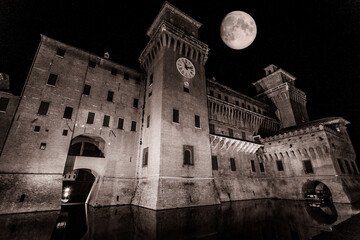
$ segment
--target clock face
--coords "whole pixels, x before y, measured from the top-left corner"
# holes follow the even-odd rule
[[[186,58],[180,58],[176,61],[176,65],[178,70],[180,74],[189,79],[194,77],[195,75],[195,68],[192,62]]]

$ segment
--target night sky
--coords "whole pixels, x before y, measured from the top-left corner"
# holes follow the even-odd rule
[[[263,68],[271,64],[277,65],[296,77],[295,85],[307,94],[309,116],[311,120],[325,117],[340,116],[352,122],[348,129],[356,150],[360,147],[360,125],[360,45],[360,1],[352,0],[305,0],[299,1],[279,0],[275,1],[237,0],[206,1],[170,0],[169,2],[203,24],[199,31],[199,39],[208,45],[210,49],[209,57],[206,67],[207,77],[216,77],[217,81],[250,96],[255,96],[255,88],[251,83],[264,76]],[[149,39],[146,32],[165,1],[154,0],[148,1],[95,1],[63,0],[59,1],[0,0],[0,71],[10,75],[12,92],[19,96],[42,34],[101,56],[108,50],[111,60],[140,71],[138,59]],[[232,50],[223,43],[219,35],[220,23],[227,13],[237,10],[244,11],[253,17],[257,25],[258,34],[255,40],[248,48],[241,50]]]

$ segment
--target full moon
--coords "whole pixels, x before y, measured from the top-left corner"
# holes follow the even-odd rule
[[[221,24],[220,33],[222,39],[225,44],[230,48],[238,50],[243,49],[249,46],[253,42],[255,38],[257,33],[257,29],[256,24],[254,20],[250,15],[245,12],[241,11],[233,11],[226,15]]]

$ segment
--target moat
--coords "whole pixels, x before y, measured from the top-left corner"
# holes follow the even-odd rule
[[[60,213],[56,211],[8,215],[0,215],[1,230],[0,239],[136,239],[276,239],[309,239],[323,232],[331,232],[334,226],[346,220],[360,212],[360,206],[356,204],[330,204],[326,206],[312,207],[303,201],[273,200],[252,200],[224,203],[220,205],[159,211],[155,211],[135,206],[120,206],[95,208],[84,205],[68,205],[63,207]]]

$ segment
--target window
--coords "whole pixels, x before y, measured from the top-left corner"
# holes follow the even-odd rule
[[[56,84],[56,80],[57,82],[58,75],[54,74],[51,73],[49,76],[47,83],[47,85],[55,86]]]
[[[210,95],[211,96],[213,97],[214,95],[214,93],[211,89],[209,93]]]
[[[306,174],[313,173],[314,173],[313,170],[312,165],[310,160],[304,160],[303,162],[304,166],[304,170]]]
[[[233,130],[229,128],[228,127],[229,137],[233,137]]]
[[[341,159],[337,159],[338,163],[339,166],[342,173],[345,174],[345,170],[342,164]]]
[[[281,160],[277,160],[276,162],[278,171],[284,171],[283,165]]]
[[[235,103],[236,106],[239,106],[239,101],[236,100]]]
[[[242,136],[242,139],[246,140],[246,133],[245,132],[241,132]]]
[[[245,108],[245,104],[243,103],[241,103],[241,105],[244,109]]]
[[[34,128],[34,132],[40,132],[40,126],[35,126]]]
[[[74,109],[70,107],[66,107],[64,113],[63,118],[67,119],[71,119],[73,110]]]
[[[152,92],[149,92],[148,97],[151,97],[152,96]]]
[[[2,111],[6,112],[7,107],[10,99],[8,98],[1,97],[0,100],[0,111]]]
[[[349,164],[347,160],[345,160],[345,164],[349,174],[352,174],[352,171]]]
[[[116,68],[112,68],[111,70],[111,74],[115,76],[117,75],[117,69]]]
[[[90,95],[91,86],[86,84],[85,85],[83,90],[83,94],[86,95]]]
[[[189,88],[185,87],[184,88],[184,92],[189,93]]]
[[[247,106],[248,110],[252,110],[251,109],[250,105]]]
[[[218,99],[221,99],[221,94],[219,92],[218,96]]]
[[[105,115],[104,114],[103,125],[105,127],[109,127],[110,117],[111,116]]]
[[[212,156],[212,170],[218,170],[218,167],[217,156]]]
[[[209,130],[210,134],[214,134],[215,132],[215,128],[214,124],[209,124]]]
[[[229,97],[225,96],[225,101],[228,102],[228,98]]]
[[[129,73],[125,72],[124,73],[124,78],[125,80],[129,80]]]
[[[200,117],[197,115],[195,115],[195,126],[196,128],[200,128]]]
[[[351,164],[355,174],[358,175],[358,171],[356,167],[354,162],[351,162]]]
[[[143,149],[143,157],[142,166],[147,166],[148,164],[148,160],[149,148],[147,147]]]
[[[48,110],[49,106],[49,104],[51,103],[42,101],[38,110],[38,114],[41,115],[47,115]]]
[[[56,55],[59,56],[64,57],[64,55],[66,51],[66,50],[61,48],[57,48],[57,50]]]
[[[89,124],[93,124],[94,122],[95,113],[91,112],[88,113],[87,122],[85,123]]]
[[[256,108],[254,107],[253,106],[253,111],[256,112]]]
[[[134,121],[132,121],[131,126],[131,131],[136,131],[136,122]]]
[[[185,145],[183,147],[184,159],[183,164],[186,165],[194,165],[193,152],[193,146]]]
[[[150,124],[150,115],[148,115],[147,118],[147,128],[149,128]]]
[[[40,149],[43,150],[47,149],[46,148],[46,143],[41,143],[40,145]]]
[[[68,130],[64,129],[62,134],[63,136],[67,136],[68,134]]]
[[[95,62],[91,60],[89,60],[88,65],[89,67],[94,68],[96,67],[96,62]]]
[[[259,162],[260,172],[264,172],[264,163],[263,162]]]
[[[236,171],[235,159],[234,158],[230,158],[230,163],[231,171]]]
[[[120,118],[118,120],[118,129],[123,129],[124,121],[124,119]]]
[[[179,110],[175,109],[173,109],[173,122],[178,123],[179,123]]]
[[[112,91],[108,91],[107,97],[107,101],[112,102],[113,100],[114,92]]]
[[[134,108],[138,108],[138,99],[134,98],[133,101],[133,106]]]
[[[149,86],[152,85],[153,81],[153,74],[151,74],[149,78]]]
[[[256,172],[255,164],[254,160],[251,160],[251,166],[252,172]]]

